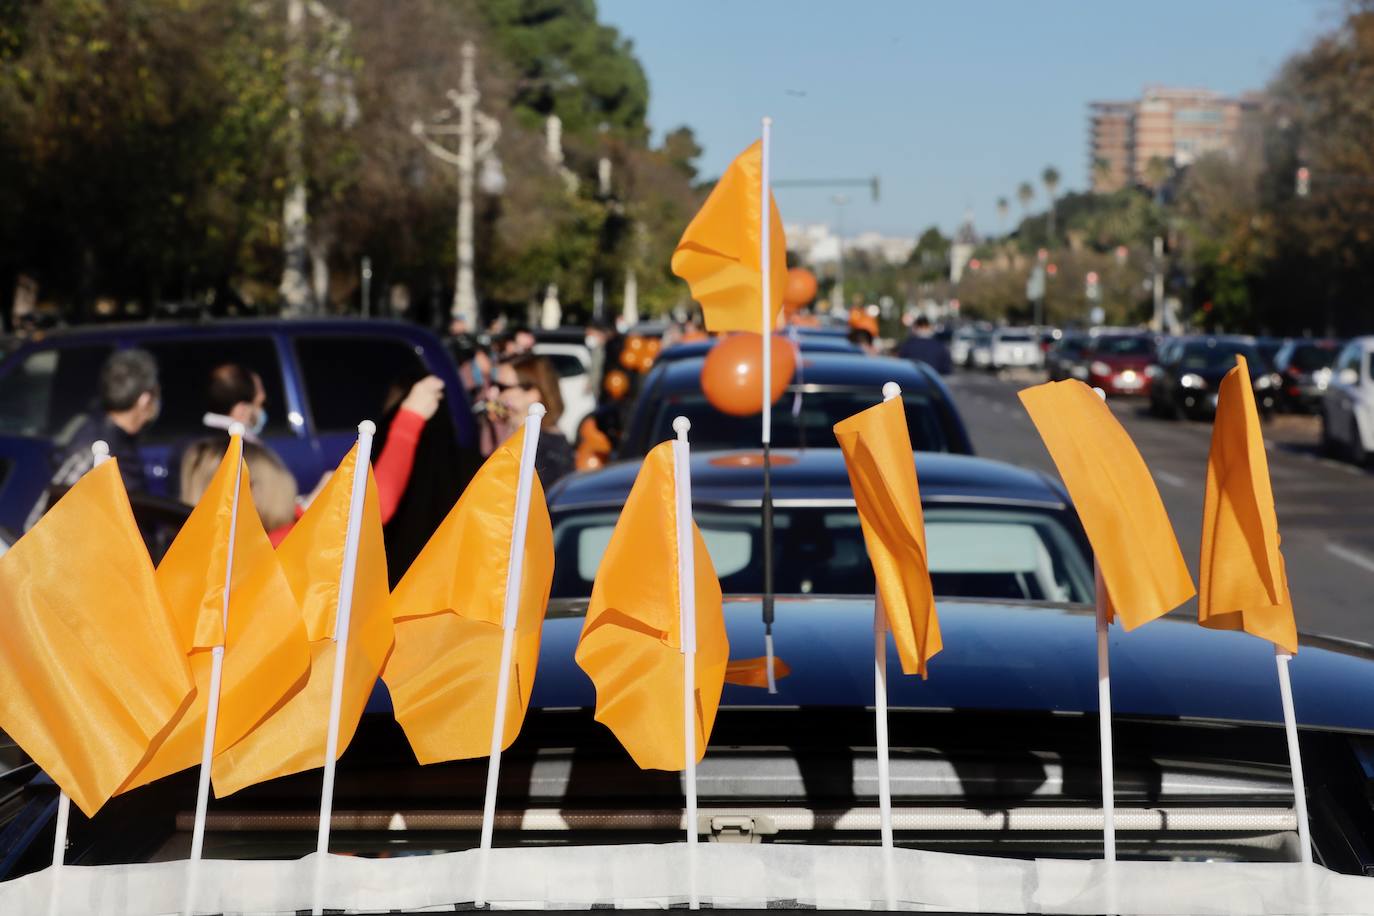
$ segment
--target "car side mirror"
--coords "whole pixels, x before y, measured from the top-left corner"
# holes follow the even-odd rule
[[[1359,374],[1357,370],[1353,368],[1345,368],[1340,370],[1337,377],[1340,384],[1348,386],[1353,386],[1359,383]]]

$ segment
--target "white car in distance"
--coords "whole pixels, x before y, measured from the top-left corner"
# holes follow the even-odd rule
[[[1322,400],[1322,447],[1329,454],[1341,454],[1360,465],[1366,465],[1374,449],[1374,335],[1349,340],[1336,358],[1331,368],[1331,377]]]
[[[993,331],[990,352],[992,369],[1015,368],[1031,368],[1040,366],[1043,361],[1043,355],[1038,338],[1031,330],[1023,328],[1003,328]]]

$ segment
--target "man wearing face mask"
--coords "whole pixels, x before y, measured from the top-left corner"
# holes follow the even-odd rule
[[[211,372],[207,401],[208,409],[201,420],[207,428],[227,431],[234,422],[244,425],[246,441],[258,442],[267,422],[266,393],[260,376],[239,364],[229,363],[218,367]]]
[[[76,483],[93,465],[92,444],[102,440],[108,445],[110,456],[116,459],[126,488],[130,493],[142,493],[149,489],[138,447],[139,435],[155,421],[162,405],[156,360],[144,350],[128,349],[114,352],[102,366],[99,378],[99,411],[87,417],[73,433],[64,448],[54,456],[56,468],[49,489],[35,506],[26,524],[26,528],[36,522],[49,505],[49,496],[59,494]]]

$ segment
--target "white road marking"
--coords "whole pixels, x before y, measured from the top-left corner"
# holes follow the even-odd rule
[[[1327,551],[1333,555],[1374,574],[1374,559],[1333,542],[1329,542],[1325,545]]]
[[[1174,487],[1185,488],[1188,486],[1188,481],[1181,476],[1164,471],[1158,470],[1154,470],[1154,477],[1160,482]]]

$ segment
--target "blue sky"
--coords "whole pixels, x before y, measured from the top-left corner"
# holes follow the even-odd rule
[[[1045,202],[1037,177],[1048,163],[1060,169],[1066,189],[1087,184],[1086,103],[1093,99],[1134,98],[1146,83],[1206,87],[1229,93],[1262,88],[1286,58],[1340,22],[1336,0],[1143,0],[1096,2],[997,0],[599,0],[600,17],[631,39],[651,81],[650,121],[657,136],[679,124],[691,125],[703,147],[702,174],[715,175],[758,135],[761,115],[775,118],[773,172],[778,179],[881,175],[883,199],[875,206],[864,190],[851,191],[844,217],[845,235],[870,230],[907,235],[933,223],[950,232],[970,207],[980,229],[996,229],[995,199],[1005,194],[1016,212],[1015,188],[1022,180],[1035,180],[1038,210]],[[785,221],[834,221],[833,191],[781,189],[776,193]]]

